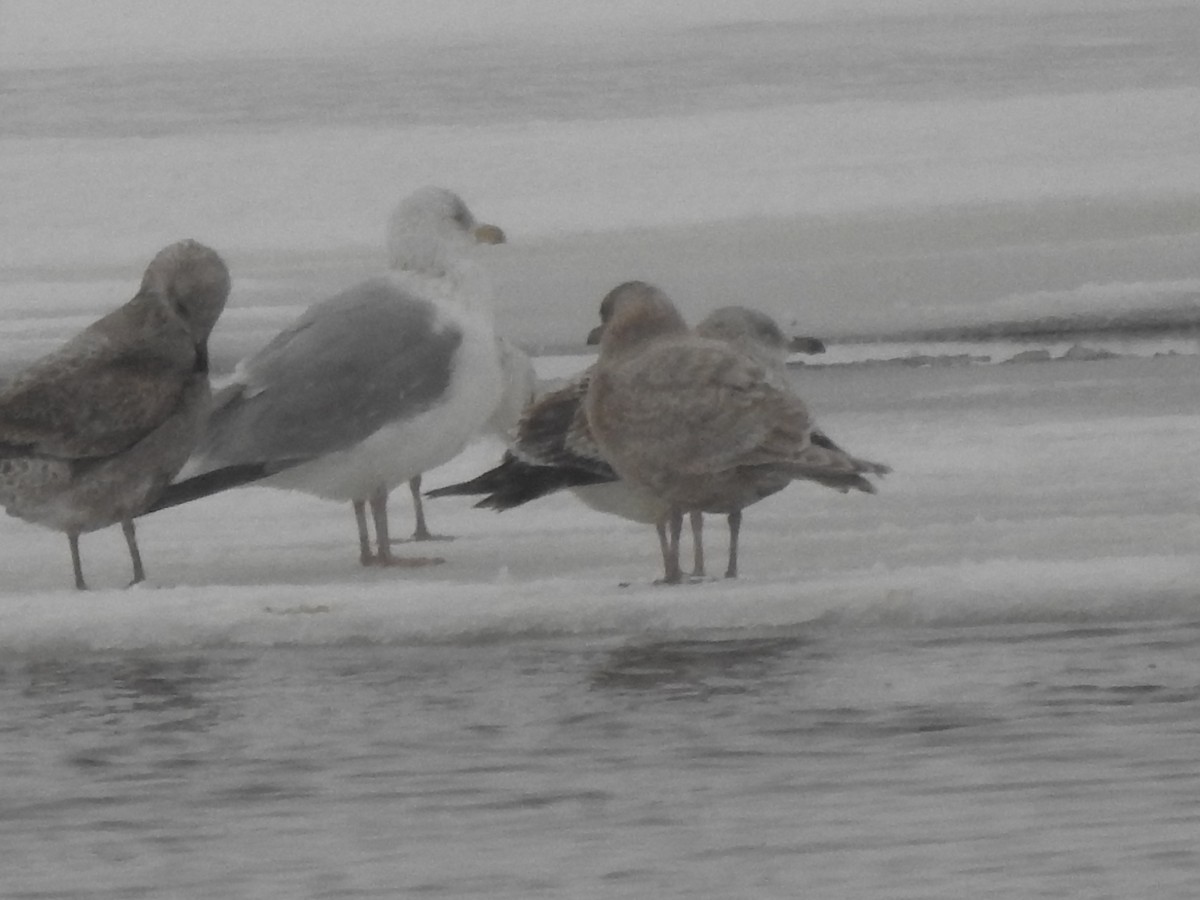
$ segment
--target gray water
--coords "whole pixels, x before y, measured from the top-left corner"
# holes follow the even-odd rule
[[[1200,778],[1195,761],[1200,722],[1200,623],[1098,623],[1085,626],[1034,624],[931,629],[817,625],[763,632],[499,640],[458,644],[240,649],[232,647],[111,656],[8,659],[0,670],[3,898],[134,897],[373,898],[418,896],[511,898],[656,897],[1193,897],[1200,878]]]

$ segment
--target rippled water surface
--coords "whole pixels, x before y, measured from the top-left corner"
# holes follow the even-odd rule
[[[1200,622],[1171,624],[1017,625],[930,629],[815,626],[747,633],[653,634],[435,645],[188,649],[166,654],[9,659],[3,666],[0,843],[5,847],[5,897],[788,897],[1035,897],[1191,897],[1200,874],[1200,778],[1195,763],[1200,720]]]

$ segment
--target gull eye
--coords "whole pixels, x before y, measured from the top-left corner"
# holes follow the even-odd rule
[[[452,214],[452,220],[464,229],[468,230],[473,227],[474,223],[473,217],[465,205],[460,202],[454,204],[454,208]]]

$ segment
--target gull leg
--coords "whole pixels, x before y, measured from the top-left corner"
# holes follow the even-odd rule
[[[705,566],[702,535],[703,527],[703,514],[698,511],[692,511],[689,515],[693,541],[693,553],[694,563],[692,575],[696,577],[703,577],[705,573]]]
[[[390,546],[387,506],[388,494],[387,490],[381,486],[372,492],[368,500],[374,524],[377,549],[377,559],[380,564],[387,565],[392,561]]]
[[[365,512],[366,501],[357,499],[352,502],[357,525],[360,548],[360,564],[364,566],[372,565],[375,561],[371,550]]]
[[[664,574],[669,569],[670,561],[670,551],[665,518],[655,522],[656,533],[658,537],[664,570]]]
[[[444,559],[437,557],[418,557],[402,558],[392,556],[387,513],[388,490],[382,486],[374,491],[369,499],[370,506],[374,520],[378,550],[377,561],[379,565],[402,567],[416,567],[443,563]]]
[[[135,526],[132,519],[123,519],[120,524],[130,553],[133,571],[133,578],[130,585],[136,584],[146,580],[142,561],[136,538]]]
[[[738,573],[738,542],[742,517],[742,513],[739,509],[728,514],[729,540],[729,552],[728,565],[725,574],[725,578],[736,578]]]
[[[668,575],[668,583],[674,584],[682,582],[682,572],[680,564],[680,543],[683,515],[681,511],[674,509],[670,512],[669,527],[669,542],[671,554],[670,567]]]
[[[67,534],[71,556],[74,576],[75,581],[75,585],[78,590],[86,590],[87,587],[84,581],[79,546],[79,532],[76,530],[69,530]]]
[[[660,534],[660,542],[665,547],[664,558],[664,578],[658,583],[667,584],[679,584],[682,580],[682,573],[679,562],[680,536],[682,529],[682,512],[673,508],[655,525]]]
[[[412,497],[416,522],[413,536],[413,540],[428,540],[432,537],[427,528],[423,508],[423,503],[420,492],[422,480],[421,474],[409,479],[409,486]]]
[[[421,494],[422,476],[418,475],[408,481],[412,499],[416,521],[415,530],[410,540],[415,541],[444,540],[454,540],[452,536],[433,534],[428,530],[425,518]],[[401,542],[400,538],[395,542]]]

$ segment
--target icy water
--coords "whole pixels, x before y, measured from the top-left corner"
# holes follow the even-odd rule
[[[7,659],[1,669],[4,898],[109,897],[385,898],[396,897],[906,897],[1193,897],[1200,872],[1200,779],[1194,756],[1200,729],[1200,621],[922,628],[813,625],[748,633],[642,634],[395,646],[339,646]]]

